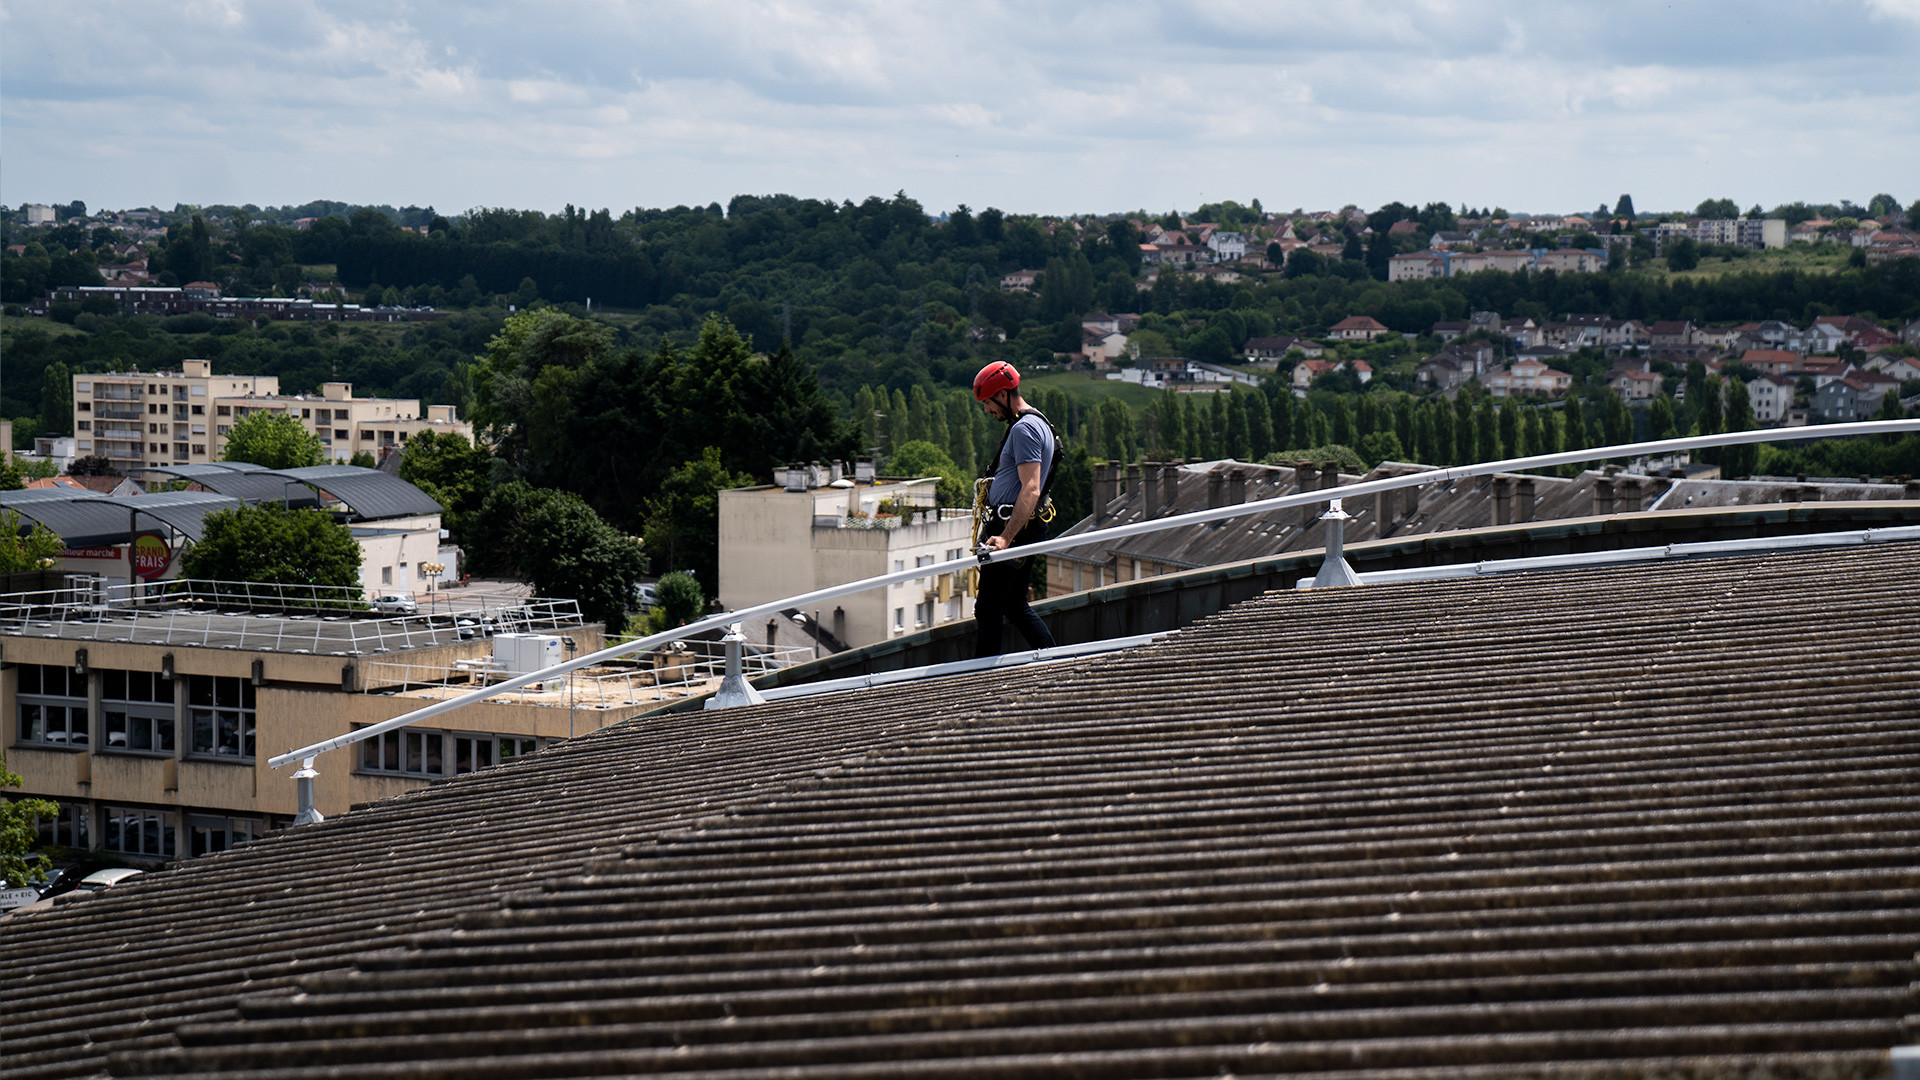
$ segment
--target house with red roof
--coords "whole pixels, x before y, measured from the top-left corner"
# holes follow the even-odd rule
[[[1389,328],[1369,316],[1349,316],[1330,328],[1329,335],[1340,340],[1370,342],[1389,331]]]

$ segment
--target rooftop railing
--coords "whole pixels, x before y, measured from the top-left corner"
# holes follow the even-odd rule
[[[1920,418],[1827,425],[1819,428],[1765,429],[1616,445],[1427,470],[1093,530],[997,552],[974,555],[880,575],[701,619],[676,629],[627,642],[425,706],[398,717],[271,757],[268,764],[275,769],[298,761],[299,809],[296,824],[322,820],[311,799],[316,756],[522,687],[623,656],[653,649],[677,638],[726,627],[795,608],[805,610],[829,600],[901,582],[995,562],[1040,555],[1085,545],[1296,507],[1331,503],[1328,515],[1335,524],[1345,518],[1339,507],[1343,499],[1403,488],[1580,463],[1656,455],[1745,444],[1852,437],[1920,431]],[[1316,580],[1322,587],[1360,583],[1341,556],[1338,527],[1330,529],[1326,560]]]

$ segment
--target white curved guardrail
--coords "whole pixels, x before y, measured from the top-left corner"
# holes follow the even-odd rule
[[[626,642],[428,705],[395,718],[272,757],[267,764],[275,769],[299,760],[301,792],[299,824],[321,819],[310,799],[315,756],[529,685],[631,653],[645,651],[686,636],[798,607],[804,610],[817,603],[896,583],[1011,558],[1020,558],[1169,529],[1399,489],[1467,478],[1586,462],[1757,443],[1838,438],[1920,431],[1920,418],[1790,428],[1761,429],[1590,448],[1462,466],[1448,467],[1226,506],[1065,536],[982,557],[974,556],[906,569],[708,617],[657,634]]]

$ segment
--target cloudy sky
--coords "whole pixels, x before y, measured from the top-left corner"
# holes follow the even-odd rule
[[[1258,198],[1271,210],[1436,201],[1540,213],[1583,211],[1630,191],[1639,210],[1689,209],[1708,196],[1752,203],[1920,198],[1920,0],[1599,1],[1323,0],[917,2],[521,0],[168,0],[0,0],[0,203],[85,201],[91,208],[214,203],[295,204],[318,198],[463,210],[474,206],[624,208],[724,202],[734,194],[782,192],[837,200],[904,190],[936,212],[960,203],[1026,213],[1190,209],[1203,201]]]

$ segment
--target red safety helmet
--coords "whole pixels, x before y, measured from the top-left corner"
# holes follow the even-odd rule
[[[973,383],[973,389],[977,401],[982,402],[988,401],[1003,390],[1018,388],[1020,377],[1018,372],[1009,362],[997,361],[986,366],[977,374]]]

